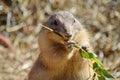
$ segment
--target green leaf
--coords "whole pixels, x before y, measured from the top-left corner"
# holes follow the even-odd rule
[[[102,63],[97,57],[94,53],[87,52],[85,51],[76,44],[74,46],[79,49],[79,52],[82,57],[89,59],[92,61],[93,61],[93,70],[97,73],[98,77],[98,80],[115,80],[115,79],[108,71],[103,68],[103,64]]]
[[[100,78],[104,78],[103,77],[106,79],[104,80],[115,80],[115,78],[106,70],[101,66],[99,66],[99,64],[95,62],[93,65],[93,70],[94,68],[95,72],[97,72]],[[101,80],[103,79],[99,79]]]
[[[80,49],[80,47],[76,44],[74,44],[74,47]]]
[[[93,64],[93,69],[96,70],[100,67],[99,66],[96,62],[94,63]]]
[[[80,55],[81,53],[82,57],[90,59],[96,58],[96,55],[92,53],[86,52],[81,52]]]
[[[94,61],[101,66],[103,66],[102,62],[97,58],[94,58]]]
[[[107,80],[103,77],[101,76],[97,78],[99,79],[97,80]]]
[[[113,79],[111,80],[115,80],[113,76],[106,70],[102,68],[101,70],[103,74],[106,78],[110,78],[110,80]]]

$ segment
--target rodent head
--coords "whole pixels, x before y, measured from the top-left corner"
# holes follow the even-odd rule
[[[74,34],[80,30],[82,28],[78,26],[81,25],[79,23],[71,13],[67,11],[61,11],[54,13],[48,20],[44,25],[48,27],[49,28],[50,28],[57,34],[61,37],[66,41],[67,41],[72,37],[74,36],[72,35],[76,35]]]
[[[41,53],[41,54],[44,58],[46,61],[46,62],[50,63],[54,66],[53,64],[58,63],[59,63],[58,67],[61,63],[62,66],[65,61],[66,63],[66,59],[67,61],[69,56],[69,60],[72,53],[73,55],[73,51],[71,54],[71,52],[73,49],[71,45],[70,46],[68,42],[75,37],[76,34],[83,28],[79,22],[70,12],[66,11],[60,11],[55,13],[48,19],[48,20],[44,25],[44,26],[40,32],[39,37],[39,46]]]

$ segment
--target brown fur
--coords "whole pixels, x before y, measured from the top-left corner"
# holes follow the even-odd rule
[[[55,33],[44,28],[43,27],[39,35],[39,47],[41,52],[32,69],[29,75],[29,79],[27,80],[91,80],[94,73],[92,67],[92,65],[90,61],[86,59],[81,57],[78,50],[72,47],[69,47],[68,42],[68,41],[72,40],[79,44],[80,47],[85,46],[83,47],[89,48],[86,50],[92,52],[92,50],[89,41],[88,35],[86,31],[80,23],[74,18],[72,14],[66,11],[61,11],[54,14],[50,18],[45,24],[48,27],[54,30],[57,30],[57,33],[61,34],[59,35]],[[55,25],[51,24],[53,20]],[[56,18],[57,20],[60,23],[56,23]],[[68,37],[69,34],[71,34],[71,37]],[[57,29],[54,28],[58,27],[57,28]],[[62,21],[65,20],[67,21]],[[68,23],[69,21],[69,25]],[[63,25],[61,25],[62,23]],[[62,26],[62,28],[60,27]]]

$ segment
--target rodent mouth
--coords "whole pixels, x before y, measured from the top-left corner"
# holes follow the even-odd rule
[[[65,35],[54,30],[46,26],[42,25],[42,28],[44,28],[56,34],[62,38],[65,40],[63,41],[68,41],[69,39],[69,38],[65,36]]]
[[[60,33],[56,31],[53,32],[64,39],[64,41],[68,41],[70,39],[66,37],[65,38],[64,34]]]

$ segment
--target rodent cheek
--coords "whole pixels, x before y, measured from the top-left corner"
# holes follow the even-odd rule
[[[54,33],[49,33],[48,35],[49,39],[53,42],[64,43],[64,40],[58,35]]]

